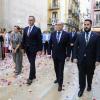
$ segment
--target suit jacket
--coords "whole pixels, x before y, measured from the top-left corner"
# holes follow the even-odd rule
[[[66,49],[69,44],[69,34],[67,32],[63,31],[62,32],[61,38],[59,43],[58,44],[56,36],[57,32],[53,32],[51,35],[49,43],[49,50],[48,51],[50,55],[51,53],[51,49],[52,51],[52,57],[55,59],[56,58],[60,60],[65,60],[66,56],[66,52],[67,54]]]
[[[27,36],[27,34],[29,27],[27,27],[24,29],[22,42],[22,46],[24,49],[30,51],[28,52],[36,53],[37,51],[41,51],[42,49],[42,36],[40,28],[39,28],[35,26],[34,26],[29,36]]]
[[[74,44],[77,37],[77,33],[75,32],[74,36],[72,38],[72,31],[70,34],[70,43],[73,43]]]
[[[91,32],[91,36],[90,37],[89,42],[86,46],[85,33],[84,31],[83,33],[79,34],[75,43],[74,48],[74,58],[77,58],[78,59],[78,63],[79,65],[82,61],[85,55],[87,59],[89,64],[92,66],[93,64],[94,66],[96,61],[100,61],[100,37],[95,33]]]

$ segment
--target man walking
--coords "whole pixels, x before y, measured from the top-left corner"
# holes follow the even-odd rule
[[[31,84],[34,78],[35,80],[36,76],[36,71],[35,64],[36,54],[41,55],[42,51],[42,37],[40,28],[39,28],[34,25],[35,21],[35,17],[33,16],[29,16],[28,22],[29,24],[29,26],[24,29],[23,38],[22,42],[22,46],[24,49],[27,55],[28,59],[30,63],[30,70],[29,79],[27,80],[27,84],[30,85],[31,85]]]
[[[92,85],[92,81],[94,73],[95,67],[95,66],[99,65],[100,59],[100,41],[99,36],[95,33],[91,31],[92,23],[93,22],[89,19],[86,19],[84,22],[84,32],[78,35],[77,39],[74,46],[74,62],[77,62],[79,73],[79,85],[80,91],[79,89],[78,95],[80,98],[83,94],[84,90],[86,86],[86,78],[87,80],[87,91],[91,91]]]
[[[73,28],[71,33],[69,34],[70,36],[70,44],[68,49],[67,50],[67,56],[68,60],[67,58],[68,61],[71,57],[71,62],[73,62],[74,49],[74,44],[77,38],[77,35],[76,28]]]
[[[52,54],[54,65],[54,67],[56,75],[56,81],[55,79],[54,83],[58,83],[59,87],[58,85],[58,91],[62,91],[63,77],[64,67],[66,55],[66,51],[69,41],[69,34],[67,32],[63,31],[63,23],[62,22],[58,22],[56,25],[56,31],[52,33],[50,38],[49,45],[49,55],[51,55],[51,51],[52,49]]]

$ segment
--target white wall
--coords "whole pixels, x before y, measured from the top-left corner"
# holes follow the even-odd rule
[[[6,28],[10,28],[14,26],[15,25],[21,25],[19,26],[24,27],[28,24],[27,23],[28,16],[33,15],[35,16],[36,20],[36,25],[38,26],[43,30],[47,29],[47,0],[36,0],[38,1],[34,0],[3,0],[4,4],[4,24],[3,24]]]
[[[2,0],[0,0],[0,27],[2,27],[3,19],[3,4]]]

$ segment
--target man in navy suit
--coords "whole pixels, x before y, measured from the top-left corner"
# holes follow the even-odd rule
[[[73,59],[74,51],[73,53],[74,49],[73,51],[74,47],[74,44],[77,37],[77,35],[76,28],[73,28],[71,33],[69,33],[70,37],[70,42],[69,46],[67,50],[67,60],[69,60],[71,56],[71,60],[73,63]]]
[[[78,93],[78,95],[80,98],[83,94],[84,90],[86,86],[86,79],[87,81],[87,91],[91,91],[92,81],[94,73],[95,67],[95,66],[99,65],[100,59],[100,37],[95,33],[91,31],[92,21],[90,19],[86,19],[84,22],[84,32],[78,35],[77,39],[74,46],[74,62],[77,62],[79,73],[79,85],[80,89]]]
[[[30,85],[31,85],[31,84],[34,78],[35,79],[36,78],[36,74],[35,63],[36,54],[41,55],[42,51],[41,53],[42,49],[42,36],[40,28],[39,28],[34,25],[35,21],[35,17],[33,16],[29,16],[28,22],[29,24],[29,26],[24,29],[23,35],[22,46],[24,49],[27,55],[28,59],[30,63],[30,73],[28,81],[27,79],[27,84]]]
[[[49,55],[51,55],[51,51],[52,49],[52,54],[54,65],[54,67],[56,75],[56,81],[55,79],[54,83],[58,83],[59,87],[58,85],[58,91],[62,91],[63,77],[64,67],[66,55],[66,50],[69,43],[69,34],[67,32],[63,31],[63,23],[59,22],[56,24],[56,31],[52,33],[50,38],[49,45]]]

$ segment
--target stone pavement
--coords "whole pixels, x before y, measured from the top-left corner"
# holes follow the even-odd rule
[[[55,76],[52,59],[47,58],[46,56],[38,57],[37,56],[36,64],[37,74],[37,78],[30,87],[25,84],[29,74],[29,63],[26,56],[24,56],[23,63],[23,69],[22,74],[17,77],[15,77],[13,71],[14,73],[14,65],[12,59],[12,57],[7,57],[4,61],[0,61],[0,100],[100,100],[100,94],[99,96],[100,90],[100,70],[100,66],[97,66],[94,77],[93,85],[93,89],[92,92],[88,93],[86,90],[82,98],[78,98],[77,96],[78,90],[78,73],[76,64],[73,64],[69,62],[66,62],[65,67],[64,80],[63,91],[59,93],[57,90],[58,86],[52,82],[55,80]]]

